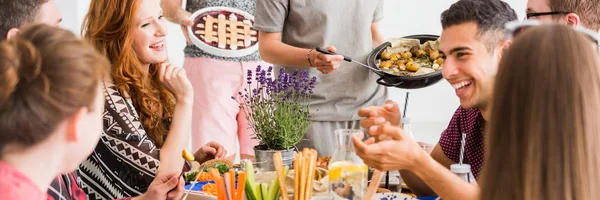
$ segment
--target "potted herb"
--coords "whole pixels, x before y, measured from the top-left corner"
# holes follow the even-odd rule
[[[316,81],[316,77],[310,78],[307,71],[300,72],[296,70],[291,74],[285,72],[282,67],[275,79],[272,66],[265,70],[258,66],[255,72],[248,70],[248,75],[247,82],[249,87],[239,92],[239,98],[231,97],[239,103],[251,128],[255,134],[253,138],[259,140],[259,145],[254,148],[257,162],[265,162],[263,168],[267,170],[274,170],[273,166],[272,155],[278,151],[282,153],[284,165],[291,166],[294,155],[294,148],[302,139],[311,124],[311,116],[309,112],[309,103]]]

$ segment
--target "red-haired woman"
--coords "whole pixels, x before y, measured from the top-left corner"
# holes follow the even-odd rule
[[[89,10],[83,25],[83,36],[97,49],[108,58],[112,65],[110,79],[104,82],[105,109],[103,134],[94,152],[79,168],[83,188],[90,199],[107,199],[134,196],[146,191],[156,174],[181,172],[185,162],[181,156],[182,149],[188,146],[191,129],[193,91],[184,69],[166,63],[167,59],[166,44],[166,23],[158,0],[92,0]],[[195,155],[198,162],[203,162],[209,159],[220,158],[226,155],[225,149],[212,141],[199,149]]]

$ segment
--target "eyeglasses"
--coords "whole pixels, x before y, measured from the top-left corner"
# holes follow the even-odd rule
[[[507,32],[508,39],[512,39],[523,32],[529,28],[545,24],[553,24],[550,22],[544,22],[537,20],[527,20],[523,21],[512,21],[505,24],[505,28]],[[597,47],[600,46],[600,35],[596,32],[586,28],[579,26],[575,26],[574,29],[579,32],[584,34],[590,38],[596,45]]]
[[[552,12],[543,12],[527,13],[526,15],[527,19],[529,19],[533,17],[543,16],[548,15],[565,15],[570,13],[572,12],[558,11],[554,11]]]

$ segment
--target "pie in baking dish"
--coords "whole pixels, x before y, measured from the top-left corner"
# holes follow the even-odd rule
[[[222,10],[217,11],[211,11],[203,13],[197,16],[195,20],[195,24],[192,28],[193,33],[203,42],[208,45],[217,48],[225,50],[240,50],[249,48],[257,44],[258,40],[258,32],[253,29],[254,21],[243,16],[243,15],[233,12]]]

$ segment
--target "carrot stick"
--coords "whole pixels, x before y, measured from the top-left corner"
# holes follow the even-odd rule
[[[231,174],[228,172],[227,171],[224,175],[224,180],[225,184],[226,194],[228,200],[232,200],[232,194],[233,190],[231,189],[232,187],[231,178]]]
[[[215,168],[213,168],[208,171],[215,182],[215,183],[217,190],[217,194],[218,200],[226,200],[226,192],[224,184],[223,179],[220,175],[219,171]]]
[[[282,156],[281,152],[275,152],[277,153],[273,154],[273,159],[277,175],[278,180],[280,184],[280,189],[282,200],[289,200],[288,194],[285,182],[285,178],[284,173]]]
[[[367,200],[371,200],[376,192],[378,187],[379,187],[380,182],[383,175],[383,174],[381,171],[377,170],[375,170],[371,179],[366,193],[365,194],[365,199]]]
[[[235,191],[236,191],[235,188],[236,181],[235,183],[236,178],[235,174],[235,169],[231,168],[229,171],[230,177],[230,184],[231,182],[230,189],[232,198],[231,200],[236,196]]]
[[[245,185],[246,173],[242,171],[241,170],[238,174],[238,185],[236,193],[236,197],[235,200],[243,200],[245,188]]]

